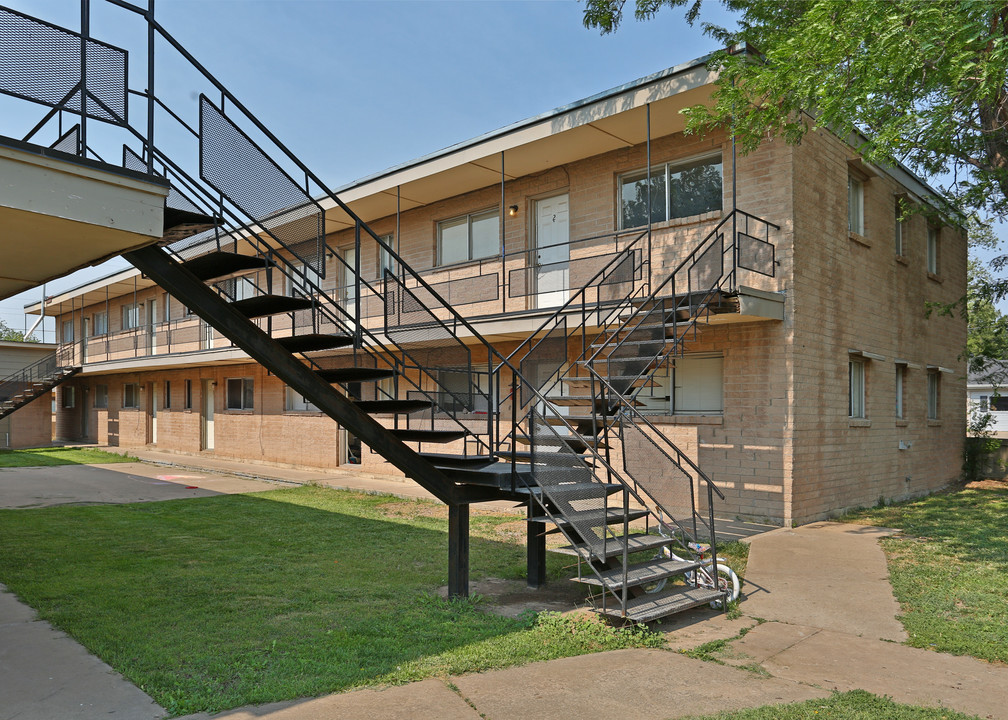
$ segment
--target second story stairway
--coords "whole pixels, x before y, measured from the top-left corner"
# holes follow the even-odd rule
[[[62,346],[51,354],[0,380],[0,420],[34,400],[45,395],[80,371],[81,367],[76,364],[74,353],[75,346],[71,343]]]

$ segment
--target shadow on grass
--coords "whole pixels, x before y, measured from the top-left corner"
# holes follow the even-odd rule
[[[0,511],[0,579],[44,618],[71,635],[174,713],[179,714],[335,692],[390,676],[407,663],[524,630],[529,622],[479,613],[469,602],[445,602],[432,595],[447,579],[446,523],[436,518],[384,519],[378,508],[386,499],[308,488],[263,493],[126,505],[46,508],[28,512]],[[524,546],[471,538],[473,575],[515,576],[524,565]]]

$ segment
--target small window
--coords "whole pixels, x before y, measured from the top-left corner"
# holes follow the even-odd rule
[[[227,394],[227,408],[232,409],[243,410],[252,409],[254,405],[254,382],[252,378],[232,378],[226,380]]]
[[[672,413],[677,414],[716,414],[723,412],[723,357],[696,357],[684,356],[676,359],[673,371]]]
[[[297,296],[310,296],[317,291],[313,288],[320,288],[322,284],[322,278],[318,271],[313,266],[300,263],[295,263],[294,270],[287,270],[290,274],[285,276],[285,294],[292,297]]]
[[[722,158],[718,155],[679,163],[669,163],[652,168],[650,188],[651,222],[656,223],[721,210],[723,206]],[[622,229],[644,226],[648,224],[648,174],[645,170],[626,174],[619,178],[620,225]]]
[[[860,235],[864,235],[864,181],[853,175],[848,175],[848,211],[849,231]]]
[[[895,379],[895,416],[898,420],[904,418],[904,384],[906,368],[904,365],[897,365]]]
[[[96,336],[108,334],[108,317],[106,312],[98,312],[93,314],[92,329],[92,334]]]
[[[140,322],[141,308],[139,304],[129,304],[122,307],[122,326],[123,330],[127,330],[134,329],[140,326]]]
[[[467,215],[439,222],[437,226],[437,254],[439,266],[448,265],[498,255],[500,251],[499,226],[499,214],[497,208],[489,211]]]
[[[384,246],[378,245],[378,279],[383,279],[386,270],[393,274],[396,272],[395,261],[391,253]],[[381,241],[391,248],[395,249],[393,234],[388,234],[380,237]]]
[[[170,381],[164,381],[164,390],[163,409],[171,409],[171,386]]]
[[[989,412],[989,397],[984,395],[980,395],[978,401],[978,410],[981,412]]]
[[[163,322],[169,322],[171,318],[170,315],[170,295],[166,292],[162,292]]]
[[[74,341],[73,324],[73,320],[66,320],[62,322],[61,331],[61,341],[65,343]]]
[[[125,409],[135,409],[139,408],[139,384],[135,383],[128,383],[124,385],[122,407]]]
[[[287,411],[300,412],[319,412],[318,408],[306,398],[294,389],[286,386],[285,408]]]
[[[192,410],[192,381],[188,379],[184,381],[184,390],[183,409],[188,410]]]
[[[934,274],[938,274],[939,232],[939,228],[929,224],[927,228],[927,272]]]
[[[75,407],[75,392],[76,388],[71,386],[65,386],[61,389],[62,405],[63,409],[71,409]]]
[[[907,237],[907,221],[903,218],[906,211],[904,203],[897,197],[895,204],[895,214],[894,221],[895,225],[894,240],[894,247],[896,256],[901,257],[905,256],[906,252],[905,241]]]
[[[849,357],[849,417],[854,418],[865,418],[865,363],[863,359],[859,357]]]
[[[108,388],[107,384],[95,384],[94,401],[94,407],[97,409],[108,409]]]
[[[940,372],[929,372],[927,375],[927,416],[929,420],[937,420],[939,416],[940,386]]]
[[[990,397],[989,396],[988,406],[990,412],[1008,412],[1008,397],[999,395],[995,395]]]

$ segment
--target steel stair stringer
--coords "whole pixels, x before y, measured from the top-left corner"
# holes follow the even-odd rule
[[[250,356],[306,398],[440,500],[450,506],[465,504],[474,501],[465,489],[457,486],[440,471],[334,388],[222,298],[158,247],[149,246],[126,253],[122,256],[192,310]]]

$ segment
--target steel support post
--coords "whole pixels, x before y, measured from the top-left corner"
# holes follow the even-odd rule
[[[449,569],[448,594],[450,598],[468,598],[469,591],[469,504],[448,504],[449,514],[448,551]]]

